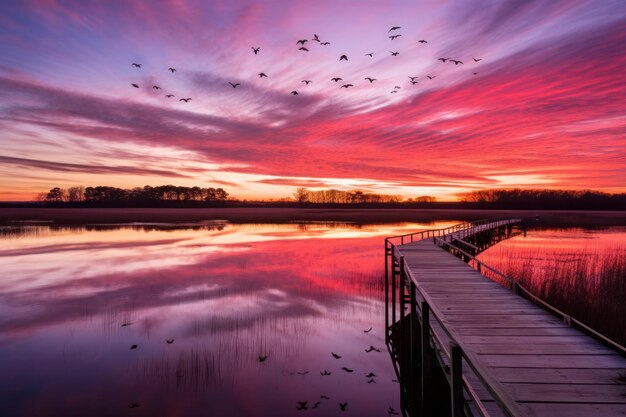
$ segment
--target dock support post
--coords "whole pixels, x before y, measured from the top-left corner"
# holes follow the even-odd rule
[[[387,239],[385,241],[385,343],[388,344],[389,342],[389,261],[390,257],[389,251],[390,251],[389,247],[389,243]]]
[[[411,279],[410,286],[410,347],[410,373],[409,396],[409,400],[411,408],[411,416],[417,417],[419,411],[418,404],[418,389],[422,390],[419,385],[417,371],[418,373],[418,367],[416,347],[414,343],[417,339],[417,335],[415,331],[417,327],[416,318],[417,320],[416,288],[415,284]]]
[[[461,348],[454,342],[450,344],[451,364],[451,395],[452,417],[460,417],[464,416],[463,382],[462,379],[462,353]]]
[[[421,372],[420,395],[420,415],[425,417],[427,409],[427,399],[428,397],[427,388],[429,384],[430,374],[430,326],[429,324],[430,308],[427,302],[423,301],[421,304],[421,348]]]
[[[392,270],[391,279],[391,298],[392,296],[391,305],[391,321],[392,327],[396,322],[396,271],[397,271],[396,267],[396,263],[395,254],[391,254],[391,266]]]

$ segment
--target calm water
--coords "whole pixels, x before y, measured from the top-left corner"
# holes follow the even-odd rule
[[[328,223],[241,225],[214,223],[175,225],[156,224],[76,227],[66,228],[43,224],[0,227],[0,416],[109,416],[113,415],[178,416],[299,416],[298,401],[308,401],[308,411],[323,415],[340,414],[339,402],[347,402],[349,415],[384,416],[389,406],[399,409],[399,390],[383,338],[383,237],[422,229],[448,227],[457,221],[424,224],[411,223],[361,226]],[[536,231],[503,242],[483,254],[494,262],[516,252],[522,256],[533,256],[555,247],[564,254],[574,249],[607,249],[626,242],[626,228],[597,231],[579,229]],[[370,384],[364,374],[371,372],[377,375]],[[258,362],[258,355],[270,355],[264,363]],[[382,352],[364,352],[372,345]],[[343,356],[334,360],[331,351]],[[324,370],[331,372],[330,376],[319,375]],[[341,367],[355,370],[350,374]]]
[[[427,224],[367,225],[323,224],[238,225],[214,223],[198,225],[130,225],[59,228],[41,224],[0,228],[0,416],[56,416],[169,415],[256,416],[301,415],[296,401],[308,401],[308,410],[323,415],[340,412],[338,402],[346,402],[351,415],[385,415],[389,405],[399,410],[399,390],[383,338],[383,237],[419,229],[447,227],[456,221]],[[371,372],[378,376],[370,384],[364,374]],[[270,355],[264,363],[258,362],[258,355]],[[382,352],[364,352],[372,345]],[[344,366],[354,370],[351,374],[340,369]],[[319,375],[324,370],[331,372],[330,376]],[[335,360],[330,352],[343,356]],[[318,409],[310,410],[319,401]]]

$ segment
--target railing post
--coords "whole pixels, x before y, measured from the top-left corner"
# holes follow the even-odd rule
[[[451,366],[451,395],[452,417],[460,417],[464,416],[463,382],[462,377],[462,351],[459,345],[453,342],[450,344]]]
[[[400,256],[399,263],[399,283],[398,288],[399,308],[400,306],[399,315],[399,322],[400,342],[398,348],[399,353],[401,362],[404,362],[406,358],[402,358],[403,348],[405,338],[404,319],[403,321],[404,315],[405,299],[404,295],[405,279],[405,268],[404,256]]]
[[[429,304],[425,301],[421,301],[421,335],[420,339],[421,345],[421,371],[420,394],[420,415],[425,417],[427,409],[427,400],[428,396],[427,389],[429,385],[430,375],[430,327],[429,323],[430,309]]]
[[[407,356],[404,348],[406,343],[406,333],[404,316],[405,296],[404,298],[405,275],[405,267],[404,256],[400,256],[399,261],[399,277],[398,294],[400,307],[399,318],[399,342],[397,348],[399,361],[401,389],[400,392],[400,401],[402,409],[406,409],[406,386],[408,381],[407,380],[405,372],[406,370]]]

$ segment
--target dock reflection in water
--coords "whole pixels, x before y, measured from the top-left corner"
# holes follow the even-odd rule
[[[306,401],[309,410],[319,401],[320,414],[340,412],[340,401],[355,415],[384,415],[390,405],[398,409],[398,386],[386,350],[365,352],[369,346],[384,348],[382,237],[427,228],[440,228],[456,223],[449,221],[427,224],[368,225],[326,224],[236,225],[217,223],[186,225],[136,225],[65,227],[46,225],[7,226],[0,228],[0,363],[0,416],[113,415],[194,415],[253,416],[300,415],[297,401]],[[376,374],[375,383],[367,383],[369,372]],[[341,354],[341,359],[332,358],[331,351]],[[258,356],[269,355],[263,363]],[[331,375],[320,375],[326,369]]]

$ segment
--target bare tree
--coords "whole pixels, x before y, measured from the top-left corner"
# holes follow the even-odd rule
[[[76,186],[68,188],[67,193],[67,197],[68,201],[73,202],[81,202],[85,200],[85,188],[82,186]]]
[[[300,203],[307,202],[309,199],[309,195],[310,193],[308,189],[304,188],[297,188],[293,194],[295,200]]]

